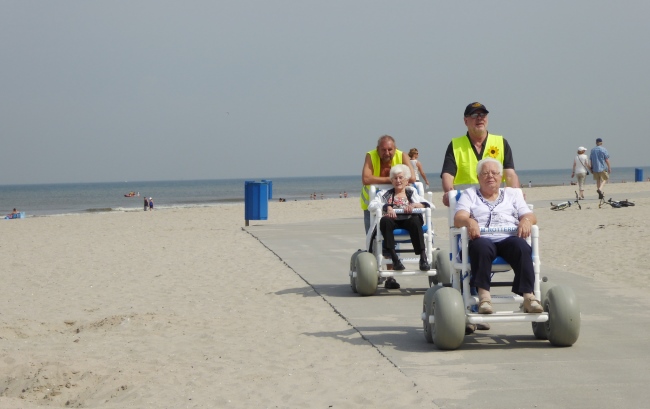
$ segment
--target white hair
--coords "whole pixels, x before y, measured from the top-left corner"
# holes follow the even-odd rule
[[[497,160],[493,158],[489,157],[488,157],[479,161],[476,170],[478,176],[481,172],[484,164],[488,163],[492,163],[496,164],[499,170],[499,173],[502,174],[503,172],[503,165]]]
[[[391,182],[395,176],[399,174],[402,174],[406,179],[410,179],[411,176],[410,167],[404,164],[398,164],[394,166],[390,169],[390,171],[389,175]]]

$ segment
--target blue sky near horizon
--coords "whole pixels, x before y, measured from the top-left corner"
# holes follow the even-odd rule
[[[65,0],[54,2],[3,2],[0,17],[1,88],[0,111],[0,184],[283,177],[360,174],[365,152],[373,148],[380,134],[393,134],[401,150],[417,147],[429,179],[437,179],[448,140],[465,132],[461,112],[470,101],[481,101],[491,110],[489,131],[506,136],[513,149],[518,170],[570,168],[577,146],[594,147],[595,137],[602,137],[615,166],[646,166],[648,144],[636,127],[647,114],[646,96],[650,87],[648,42],[650,3],[639,1],[510,2],[354,1],[122,1],[76,2]]]

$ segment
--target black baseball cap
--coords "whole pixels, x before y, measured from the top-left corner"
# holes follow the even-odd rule
[[[466,106],[464,113],[464,117],[470,115],[475,112],[481,110],[486,112],[484,113],[489,113],[489,112],[486,107],[482,104],[478,102],[474,102]]]
[[[602,138],[597,138],[596,141],[596,143],[602,143],[603,142]]]

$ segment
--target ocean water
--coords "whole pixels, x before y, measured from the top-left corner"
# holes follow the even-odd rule
[[[218,180],[158,181],[99,183],[61,184],[5,185],[0,187],[0,215],[8,213],[14,208],[26,212],[27,217],[118,211],[135,211],[142,210],[144,197],[153,197],[155,208],[200,207],[231,203],[241,203],[245,201],[244,193],[245,179],[225,179]],[[283,198],[289,201],[298,200],[309,200],[315,192],[317,199],[336,198],[344,192],[348,192],[348,198],[357,199],[361,188],[360,175],[347,176],[278,178],[271,179],[272,200]],[[521,183],[527,187],[529,180],[533,187],[570,184],[570,169],[557,169],[553,170],[517,170]],[[634,182],[636,167],[627,168],[614,168],[611,178],[613,183]],[[429,179],[433,184],[429,187],[433,192],[441,191],[437,172],[428,171]],[[644,180],[650,176],[650,167],[638,167],[643,169]],[[129,191],[139,192],[141,197],[123,197]]]

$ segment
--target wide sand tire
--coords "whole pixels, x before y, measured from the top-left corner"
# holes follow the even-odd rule
[[[356,282],[356,288],[358,293],[363,296],[367,296],[374,295],[377,289],[379,273],[378,273],[377,262],[375,257],[372,253],[364,252],[357,255],[355,269],[357,273]]]
[[[579,336],[581,321],[580,310],[578,302],[574,292],[570,287],[558,285],[549,289],[546,300],[544,302],[544,309],[549,315],[549,320],[545,323],[548,339],[553,346],[571,346],[576,342]]]
[[[431,308],[434,318],[434,323],[432,326],[432,336],[434,344],[440,349],[445,350],[452,350],[456,349],[462,344],[465,333],[465,316],[463,299],[459,291],[449,287],[444,287],[434,292]]]
[[[434,249],[432,252],[432,260],[430,261],[432,270],[433,269],[437,269],[437,255],[440,251],[440,249]],[[438,284],[438,276],[428,276],[429,286],[430,287],[432,287]]]
[[[357,250],[351,257],[350,264],[350,268],[349,272],[351,273],[355,271],[356,269],[356,260],[357,256],[365,251],[361,250]],[[356,278],[353,277],[353,274],[350,274],[350,283],[353,293],[357,293],[356,282]]]
[[[437,278],[438,282],[444,285],[449,285],[452,281],[452,267],[451,263],[449,259],[449,252],[441,250],[436,255],[436,262]]]
[[[433,297],[436,291],[443,287],[435,286],[429,288],[426,292],[424,296],[423,303],[423,309],[424,315],[423,326],[424,336],[428,343],[433,343],[433,326],[429,322],[429,318],[432,313],[432,309]]]
[[[548,340],[548,335],[546,329],[546,324],[542,322],[538,323],[536,322],[532,322],[532,326],[533,332],[536,338],[542,340]],[[541,298],[540,302],[543,306],[545,301],[547,297],[548,290],[554,285],[545,281],[540,282]]]

